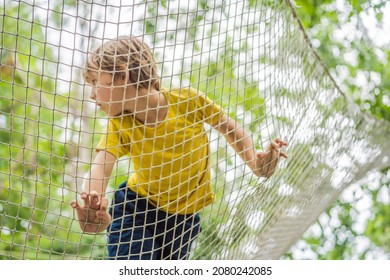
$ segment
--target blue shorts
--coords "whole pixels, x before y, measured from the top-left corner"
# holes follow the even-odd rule
[[[123,182],[115,193],[110,210],[112,217],[112,222],[108,229],[108,259],[134,260],[183,259],[187,259],[190,251],[191,244],[201,230],[199,214],[181,215],[168,213],[157,209],[144,198],[139,196],[128,188],[126,182]]]

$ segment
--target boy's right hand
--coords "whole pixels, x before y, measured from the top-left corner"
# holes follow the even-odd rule
[[[80,206],[76,200],[73,200],[71,203],[72,208],[76,210],[80,227],[83,232],[90,233],[98,233],[104,231],[109,225],[111,221],[111,215],[107,212],[108,204],[108,200],[105,196],[100,199],[100,197],[96,191],[92,191],[89,195],[84,190],[80,196],[83,201],[84,206]]]

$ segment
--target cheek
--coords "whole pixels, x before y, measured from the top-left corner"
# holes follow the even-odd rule
[[[107,87],[107,88],[102,87],[99,91],[99,92],[97,97],[100,102],[111,103],[122,102],[124,99],[124,92],[123,88],[111,88]]]
[[[111,93],[111,101],[114,102],[121,102],[123,101],[125,97],[124,90],[120,88],[116,88],[118,89],[114,89]]]
[[[97,100],[101,102],[109,103],[111,100],[111,93],[110,89],[106,89],[102,88],[103,89],[100,89],[98,94],[97,96]]]

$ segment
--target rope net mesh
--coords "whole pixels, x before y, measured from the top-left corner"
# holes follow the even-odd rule
[[[96,102],[90,99],[91,87],[83,79],[84,64],[89,54],[104,42],[122,35],[135,35],[150,46],[158,66],[163,88],[170,90],[177,87],[197,89],[223,108],[225,113],[243,125],[259,150],[267,147],[271,139],[279,137],[289,143],[286,152],[290,158],[279,162],[276,172],[268,179],[257,177],[227,142],[223,136],[205,123],[205,132],[209,138],[210,154],[208,158],[215,201],[199,211],[202,231],[192,243],[190,259],[277,259],[299,239],[305,231],[345,188],[361,179],[369,172],[388,164],[389,147],[389,125],[368,118],[342,94],[310,45],[289,2],[261,0],[137,1],[1,1],[0,126],[0,259],[107,259],[107,233],[87,234],[82,232],[69,202],[79,197],[96,153],[95,148],[107,129],[108,117],[96,108]],[[135,171],[130,159],[124,156],[117,161],[107,189],[107,197],[111,199],[118,185],[128,179]]]

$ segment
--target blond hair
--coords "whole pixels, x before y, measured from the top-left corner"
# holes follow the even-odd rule
[[[130,83],[138,89],[153,89],[160,90],[160,78],[158,74],[157,67],[152,53],[148,45],[135,37],[121,36],[118,38],[108,41],[91,53],[87,60],[84,73],[85,80],[90,83],[91,81],[90,71],[105,71],[112,74],[115,80],[120,77],[125,80],[128,76]]]

